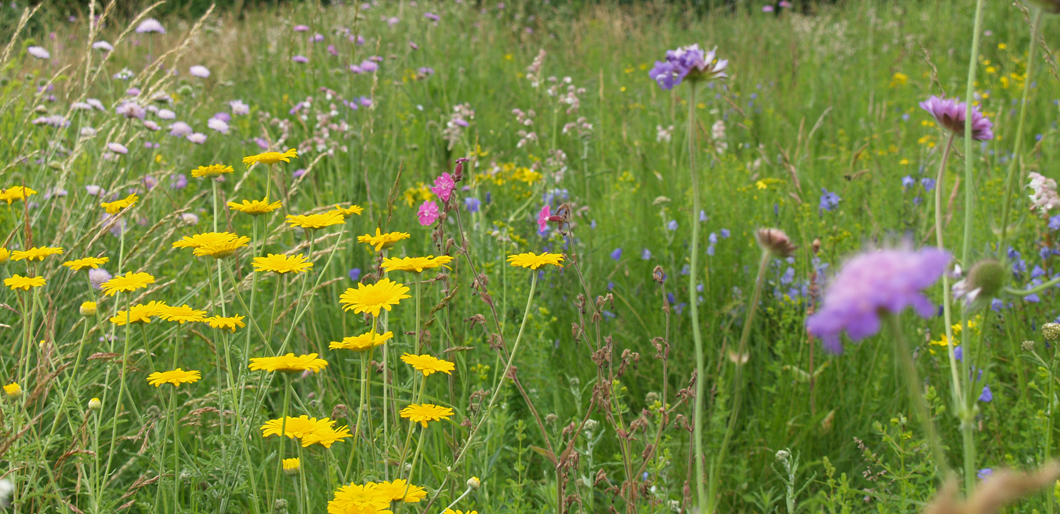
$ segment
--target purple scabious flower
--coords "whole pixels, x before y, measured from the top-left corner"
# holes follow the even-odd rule
[[[95,289],[100,289],[102,284],[108,281],[112,278],[112,275],[103,268],[90,269],[88,273],[91,285]]]
[[[440,20],[440,16],[436,14],[429,12],[424,12],[424,17],[436,22]]]
[[[296,55],[292,57],[292,61],[299,63],[308,63],[308,58],[304,56],[300,55]]]
[[[204,144],[207,139],[207,135],[200,133],[193,133],[186,136],[186,139],[191,142],[197,144]]]
[[[652,254],[650,250],[646,248],[645,247],[642,251],[641,256],[642,260],[650,260],[652,256]]]
[[[926,318],[935,313],[934,305],[920,292],[936,282],[948,267],[951,257],[948,252],[934,248],[926,248],[919,251],[899,249],[883,250],[862,254],[845,263],[832,280],[824,296],[823,307],[806,321],[808,332],[822,339],[826,349],[834,353],[842,353],[840,334],[845,331],[854,342],[875,334],[881,329],[880,313],[898,314],[907,307],[913,307],[920,316]]]
[[[940,125],[959,136],[963,136],[965,132],[965,119],[967,106],[958,99],[942,99],[933,95],[926,102],[921,102],[919,106],[933,116]],[[983,115],[977,106],[972,107],[972,139],[980,141],[993,139],[992,122]]]
[[[41,60],[50,58],[50,54],[47,50],[42,47],[38,46],[31,46],[27,48],[27,52],[34,57]]]
[[[160,22],[153,18],[147,18],[134,30],[138,33],[158,33],[165,34],[166,32]]]
[[[296,32],[306,32],[310,30],[308,26],[303,24],[299,24],[294,26],[293,29]]]
[[[189,73],[193,76],[201,78],[207,78],[210,76],[210,72],[205,66],[199,65],[194,65],[189,68]]]
[[[193,133],[192,127],[186,123],[178,121],[169,126],[170,130],[169,135],[177,137],[183,137]]]
[[[182,174],[178,174],[171,176],[171,183],[170,187],[173,189],[180,190],[185,188],[188,183],[186,175]]]
[[[705,52],[696,44],[672,50],[666,52],[666,61],[656,61],[654,67],[649,73],[649,77],[654,80],[664,89],[669,90],[678,85],[685,79],[694,80],[707,80],[722,79],[728,77],[724,71],[727,66],[728,60],[715,60],[715,49]]]
[[[229,102],[230,107],[233,115],[248,115],[250,111],[249,105],[246,104],[240,100],[234,100]]]

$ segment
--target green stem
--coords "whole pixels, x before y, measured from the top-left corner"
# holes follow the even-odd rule
[[[282,462],[285,454],[286,438],[286,423],[288,415],[288,410],[290,402],[290,395],[291,391],[290,380],[286,373],[284,373],[285,392],[281,418],[281,429],[279,438],[281,446],[279,453],[277,472],[275,476],[272,491],[273,495],[278,495],[280,489],[278,489],[280,477],[283,473]]]
[[[119,422],[119,418],[127,380],[127,367],[129,356],[129,331],[131,320],[131,293],[125,293],[126,301],[126,308],[125,341],[121,374],[119,378],[120,382],[118,395],[115,404],[115,409],[112,421],[112,431],[108,451],[107,464],[105,468],[104,474],[101,480],[105,483],[109,474],[115,452],[116,433]]]
[[[1032,23],[1031,36],[1031,45],[1029,50],[1028,61],[1016,132],[1012,159],[1007,173],[1005,198],[1002,216],[1002,225],[997,250],[999,254],[1004,251],[1006,240],[1013,193],[1015,182],[1016,169],[1019,164],[1022,151],[1023,133],[1030,89],[1033,77],[1037,39],[1042,17],[1042,12],[1041,8],[1036,8]],[[979,34],[979,27],[982,15],[982,8],[983,0],[978,0],[975,38],[977,42]]]
[[[692,230],[689,282],[690,307],[696,363],[696,391],[694,411],[694,428],[696,471],[695,481],[700,512],[710,513],[709,507],[711,500],[708,496],[704,482],[705,464],[705,457],[702,446],[703,438],[703,415],[705,388],[705,359],[699,319],[698,298],[696,287],[696,276],[698,268],[699,220],[700,203],[698,181],[695,164],[695,102],[696,84],[693,80],[690,84],[690,96],[688,102],[688,124],[687,133],[689,153],[689,168],[692,185],[693,203],[693,211],[691,216]]]
[[[173,442],[173,504],[175,513],[180,511],[179,493],[180,481],[179,458],[180,454],[179,437],[179,419],[177,418],[176,397],[176,386],[171,387],[170,404],[170,412]]]
[[[297,444],[299,463],[299,470],[298,474],[300,479],[301,489],[303,499],[301,503],[300,503],[303,513],[312,511],[309,507],[309,491],[306,480],[304,453],[302,444]]]
[[[944,331],[946,336],[948,359],[950,364],[952,385],[953,403],[958,406],[962,405],[963,400],[954,346],[956,341],[952,331],[952,300],[950,290],[949,278],[947,274],[943,274],[942,278],[944,323]],[[935,220],[936,242],[939,249],[945,249],[943,232],[942,193],[944,188],[945,168],[948,161],[956,134],[952,132],[944,149],[940,164],[935,187]],[[965,188],[970,188],[970,182]]]

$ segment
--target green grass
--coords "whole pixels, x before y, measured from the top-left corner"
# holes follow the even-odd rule
[[[704,449],[708,464],[719,454],[734,399],[733,352],[745,323],[752,323],[734,436],[717,474],[719,511],[904,512],[923,509],[941,483],[887,333],[829,355],[804,329],[811,281],[819,288],[851,255],[875,246],[933,244],[934,202],[919,180],[936,176],[945,135],[916,104],[932,95],[963,96],[971,43],[974,2],[862,2],[815,8],[812,15],[717,11],[699,16],[662,5],[572,7],[510,1],[504,10],[451,3],[383,3],[370,9],[300,5],[192,20],[162,19],[168,34],[121,34],[132,22],[109,19],[98,36],[116,46],[111,56],[91,49],[88,23],[39,14],[24,31],[5,18],[11,51],[0,63],[0,188],[24,184],[40,193],[0,211],[3,247],[62,246],[62,257],[0,265],[0,275],[43,275],[48,284],[28,293],[0,292],[0,378],[21,384],[24,395],[1,402],[0,457],[19,512],[268,512],[280,498],[289,512],[322,511],[340,485],[395,478],[418,446],[395,416],[419,390],[421,380],[397,356],[415,350],[416,319],[427,325],[423,352],[455,362],[453,374],[427,376],[424,401],[454,408],[452,420],[429,424],[412,483],[427,488],[427,500],[392,507],[396,511],[443,511],[476,475],[483,482],[453,508],[482,512],[658,512],[697,504],[691,438],[694,356],[686,275],[693,218],[686,135],[687,86],[665,92],[647,74],[668,49],[697,42],[729,60],[729,79],[698,88],[696,136],[702,201],[700,317],[706,354]],[[371,318],[343,311],[339,301],[356,267],[366,285],[381,277],[378,256],[355,238],[377,229],[410,233],[388,256],[452,255],[451,269],[426,271],[418,303],[412,273],[391,272],[413,294],[387,314],[389,390],[396,398],[383,423],[383,376],[374,365],[360,440],[306,448],[300,478],[277,476],[280,441],[257,430],[282,412],[286,379],[246,369],[247,359],[285,352],[320,354],[330,365],[318,374],[292,375],[289,415],[332,418],[354,430],[361,401],[361,358],[327,344],[371,329]],[[1056,455],[1054,350],[1037,330],[1058,316],[1051,291],[1036,304],[1009,296],[1010,308],[978,312],[984,350],[977,361],[994,401],[977,403],[975,468],[1036,468]],[[976,148],[972,261],[997,256],[995,248],[1030,39],[1028,20],[1016,5],[987,3],[976,91],[998,137]],[[945,348],[936,345],[945,323],[907,313],[902,318],[951,468],[964,469],[960,428],[953,404]],[[1021,169],[1056,178],[1059,80],[1054,56],[1039,49]],[[128,302],[158,301],[249,317],[235,333],[159,320],[127,331],[107,321]],[[175,116],[209,137],[202,145],[167,135],[170,120],[156,133],[113,113],[129,88],[170,95]],[[1056,237],[1020,191],[1015,195],[1013,244],[1028,268],[1009,285],[1023,289],[1036,265],[1053,278],[1053,260],[1038,256]],[[128,296],[105,297],[61,262],[94,255],[108,256],[107,271],[146,271],[157,284]],[[277,165],[269,199],[283,201],[283,209],[255,219],[223,208],[224,202],[263,198],[268,174],[240,160],[261,150],[253,138],[266,138],[275,149],[299,148],[298,159]],[[752,235],[760,227],[780,227],[800,246],[793,259],[769,263],[757,316],[746,319],[760,253]],[[422,227],[415,216],[425,190],[460,157],[470,157],[447,220]],[[250,249],[218,262],[170,245],[179,238],[214,229],[252,237]],[[960,176],[945,232],[947,247],[960,256],[964,218],[963,145],[957,144],[945,178],[944,204]],[[305,253],[315,264],[307,275],[252,277],[251,258],[260,253]],[[337,203],[361,205],[364,214],[309,234],[284,224],[282,215],[321,212]],[[89,184],[141,197],[123,216],[125,240],[110,233]],[[507,254],[546,250],[567,254],[564,268],[544,267],[529,305],[531,272],[505,264]],[[535,223],[546,196],[570,208],[569,232],[539,235]],[[174,368],[201,370],[202,380],[175,389],[147,385],[147,374]],[[189,171],[216,162],[235,167],[217,187],[221,211],[214,217],[211,185]],[[251,114],[232,118],[227,136],[205,125],[233,99],[250,105]],[[171,391],[179,413],[179,501],[174,501]],[[1049,486],[1012,510],[1054,512],[1053,490]],[[444,137],[456,105],[475,110],[450,141]],[[520,331],[516,387],[501,375]],[[376,73],[351,74],[347,66],[381,55]],[[98,97],[109,111],[69,111],[70,104]],[[580,102],[575,112],[546,90],[569,93],[565,76]],[[124,403],[117,400],[127,336],[130,350]],[[533,88],[526,71],[542,49],[541,85]],[[53,113],[69,117],[65,129],[30,123]],[[114,161],[104,158],[106,142],[122,142],[130,151]],[[834,211],[819,208],[823,188],[842,198]],[[1056,46],[1057,19],[1043,22],[1044,43]],[[79,317],[78,306],[98,300],[100,317]],[[212,72],[206,80],[190,76],[187,68],[202,63]],[[532,126],[520,125],[512,109],[534,112]],[[482,415],[499,382],[505,384],[489,417]],[[454,462],[478,422],[474,442],[458,466]],[[52,58],[38,61],[25,51],[43,45]],[[537,141],[520,146],[520,130],[535,132]],[[125,67],[136,75],[128,82],[110,78]],[[187,188],[170,188],[177,174],[187,175]],[[340,100],[371,99],[353,111]],[[666,273],[665,285],[652,280],[656,265]],[[477,213],[466,210],[467,197],[482,202]],[[928,295],[939,303],[944,293],[936,283]],[[147,175],[159,182],[147,192],[140,185]],[[102,398],[102,410],[87,410],[92,397]],[[52,187],[70,194],[43,199]],[[158,73],[142,71],[160,57]],[[355,45],[341,28],[366,40]]]

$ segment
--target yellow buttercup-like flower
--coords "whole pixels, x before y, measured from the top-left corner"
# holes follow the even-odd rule
[[[317,428],[317,421],[315,417],[311,419],[304,415],[297,418],[288,416],[285,424],[283,419],[276,419],[268,421],[261,427],[263,437],[286,435],[288,437],[292,439],[300,439],[314,432]]]
[[[393,282],[387,278],[383,278],[379,282],[367,286],[362,283],[357,284],[358,288],[348,288],[340,297],[340,301],[346,311],[352,310],[356,313],[370,312],[374,316],[378,317],[381,309],[389,311],[403,299],[410,298],[407,294],[409,288],[399,283]]]
[[[339,488],[335,493],[335,498],[328,503],[327,510],[328,514],[391,514],[389,496],[379,489],[377,484],[371,483],[360,485],[352,483]]]
[[[0,201],[6,201],[9,206],[16,200],[25,201],[26,198],[37,193],[37,192],[27,187],[21,186],[16,186],[6,189],[0,189]]]
[[[210,325],[211,328],[220,329],[229,329],[234,333],[237,328],[243,328],[247,325],[242,321],[244,317],[240,315],[237,315],[226,317],[216,315],[202,320]]]
[[[99,205],[105,209],[107,213],[113,215],[136,204],[138,200],[138,196],[136,194],[132,194],[123,199],[110,202],[104,202]]]
[[[415,355],[406,353],[401,356],[402,361],[412,366],[418,371],[422,372],[426,376],[436,372],[442,372],[450,375],[455,368],[455,364],[449,361],[438,359],[429,355]]]
[[[258,370],[286,372],[302,372],[308,370],[318,372],[329,364],[325,360],[318,358],[318,354],[314,353],[306,355],[296,356],[292,353],[283,356],[256,358],[251,358],[249,368],[252,370]]]
[[[5,248],[0,247],[0,265],[5,264],[9,261],[10,257],[10,251]]]
[[[80,259],[64,262],[63,265],[74,271],[79,271],[86,268],[98,269],[99,265],[107,263],[110,259],[107,257],[98,258],[94,257],[88,257]]]
[[[192,177],[218,176],[225,173],[231,173],[235,170],[231,166],[227,166],[222,164],[214,164],[207,166],[201,166],[191,171]]]
[[[231,241],[238,239],[236,234],[228,232],[208,232],[184,237],[180,240],[173,243],[172,246],[175,248],[190,248],[194,249],[214,244]]]
[[[237,250],[247,246],[251,239],[245,236],[241,236],[225,241],[220,241],[200,246],[193,250],[193,255],[199,257],[212,257],[216,259],[224,258],[234,255]]]
[[[35,247],[24,251],[15,251],[11,253],[11,260],[15,261],[28,260],[36,260],[43,261],[45,257],[53,255],[59,255],[63,254],[63,248],[59,247]]]
[[[276,164],[281,161],[289,163],[291,158],[297,158],[297,150],[292,148],[283,153],[277,152],[268,152],[243,158],[243,163],[249,167],[256,163],[260,163],[268,165]]]
[[[336,421],[329,421],[327,417],[318,422],[314,431],[301,439],[303,447],[308,447],[314,444],[318,444],[326,448],[330,448],[335,442],[340,442],[346,438],[352,437],[348,427],[342,427],[336,431],[332,426]]]
[[[112,296],[118,292],[130,292],[144,288],[155,282],[155,278],[148,273],[140,272],[138,273],[128,272],[123,276],[117,276],[100,285],[106,296]]]
[[[377,484],[377,488],[384,494],[390,497],[390,501],[402,501],[405,503],[417,503],[426,497],[427,492],[424,488],[410,484],[406,481],[401,479],[396,479],[389,482],[384,481]]]
[[[363,213],[363,208],[357,205],[352,205],[348,208],[346,208],[336,205],[333,210],[328,212],[333,212],[341,215],[345,217],[348,217],[352,215],[359,215]]]
[[[425,429],[428,422],[444,420],[448,420],[454,413],[453,409],[430,404],[412,404],[400,411],[400,416],[414,422],[420,423]]]
[[[185,371],[180,368],[174,370],[163,372],[155,372],[148,376],[147,380],[149,384],[158,387],[167,383],[177,387],[184,383],[194,383],[201,379],[201,373],[195,370]]]
[[[123,310],[117,311],[116,315],[109,319],[110,322],[118,326],[123,326],[129,323],[150,323],[152,317],[158,317],[162,315],[165,310],[170,307],[163,302],[152,301],[147,304],[140,304],[132,306],[127,313]]]
[[[341,342],[330,342],[329,349],[346,349],[356,351],[364,351],[377,346],[384,344],[394,336],[390,330],[382,334],[371,332],[356,336],[345,337]]]
[[[363,235],[358,237],[358,242],[365,243],[373,247],[376,252],[381,251],[382,249],[391,247],[398,241],[410,238],[410,233],[393,232],[382,234],[377,227],[375,236],[368,234]]]
[[[449,256],[441,256],[437,257],[429,256],[427,257],[385,258],[381,266],[388,272],[395,271],[406,271],[419,273],[427,269],[432,269],[440,266],[443,267],[454,259]]]
[[[519,254],[509,256],[507,260],[513,266],[522,267],[536,270],[541,267],[547,265],[553,265],[562,267],[563,256],[561,254],[547,253],[543,253],[539,255],[532,252]]]
[[[11,277],[4,280],[4,284],[10,288],[11,290],[20,289],[27,291],[32,288],[39,287],[45,285],[46,280],[42,277],[24,277],[16,274]]]
[[[329,211],[323,213],[307,215],[287,215],[285,223],[305,229],[317,229],[329,226],[341,224],[345,221],[343,215],[333,211]]]
[[[270,254],[266,257],[257,257],[253,259],[253,263],[254,271],[261,272],[272,272],[281,274],[307,272],[312,268],[313,264],[300,254],[293,256]]]
[[[17,382],[13,382],[13,383],[3,386],[3,390],[8,397],[16,398],[22,395],[22,390]]]
[[[98,308],[96,302],[88,301],[82,303],[79,309],[79,313],[84,317],[91,317],[96,315]]]
[[[177,322],[183,324],[186,322],[205,322],[206,311],[194,309],[185,304],[179,307],[175,306],[166,306],[160,309],[158,316],[165,321]]]
[[[242,204],[234,202],[228,202],[227,204],[230,209],[239,212],[256,216],[263,214],[270,213],[282,207],[282,203],[279,201],[269,203],[267,198],[263,200],[243,200]]]
[[[443,513],[444,514],[478,514],[478,512],[476,511],[463,511],[455,510],[448,508],[447,507]]]

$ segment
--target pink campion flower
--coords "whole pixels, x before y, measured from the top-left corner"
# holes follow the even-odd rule
[[[106,146],[109,151],[119,154],[123,154],[123,155],[128,153],[128,148],[123,145],[119,143],[113,142],[108,142]]]
[[[538,215],[537,224],[540,232],[544,232],[547,228],[547,223],[551,215],[550,206],[546,204],[540,211]]]
[[[205,66],[199,65],[194,65],[189,68],[189,73],[193,76],[201,78],[207,78],[210,76],[210,72]]]
[[[202,144],[206,142],[207,138],[206,134],[198,133],[192,133],[185,137],[191,142],[197,144]]]
[[[428,226],[434,223],[438,218],[440,214],[438,205],[434,202],[429,200],[423,203],[418,210],[417,215],[419,222],[422,226]]]
[[[155,18],[147,18],[134,30],[138,33],[156,33],[165,34],[166,32],[163,26]]]
[[[432,192],[440,197],[444,202],[448,202],[455,187],[455,182],[452,177],[448,172],[445,172],[435,179],[434,186],[430,188]]]
[[[27,52],[32,56],[38,59],[46,59],[50,58],[50,54],[47,50],[42,47],[38,46],[31,46],[27,48]]]
[[[825,348],[834,353],[842,353],[841,333],[845,331],[851,340],[857,341],[878,333],[881,327],[881,314],[897,315],[908,307],[912,307],[920,317],[928,318],[935,313],[935,307],[922,291],[936,282],[947,269],[952,258],[948,252],[935,248],[925,248],[918,251],[907,249],[892,249],[868,252],[855,257],[843,265],[825,292],[823,302],[818,311],[807,319],[806,326],[810,333],[822,339]]]
[[[933,116],[937,123],[956,135],[963,137],[965,133],[965,121],[967,105],[957,99],[943,99],[933,95],[926,102],[921,102],[919,106]],[[972,139],[980,141],[993,139],[992,122],[981,113],[978,106],[972,106]]]

